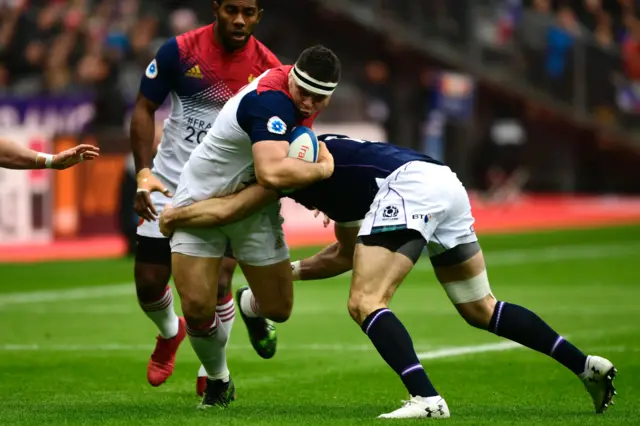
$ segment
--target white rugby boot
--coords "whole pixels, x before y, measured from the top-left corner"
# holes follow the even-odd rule
[[[388,419],[427,418],[450,418],[450,412],[446,401],[440,396],[429,397],[413,396],[407,401],[401,401],[405,404],[400,408],[392,412],[381,415],[377,418]]]
[[[617,371],[613,364],[607,359],[597,356],[588,356],[585,367],[585,371],[579,376],[592,398],[596,413],[604,413],[610,405],[614,405],[613,398],[616,393],[613,382],[617,373]]]

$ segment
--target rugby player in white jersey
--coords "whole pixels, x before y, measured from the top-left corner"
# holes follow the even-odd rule
[[[379,416],[383,418],[445,418],[450,416],[448,405],[431,382],[415,352],[411,337],[401,322],[389,308],[389,301],[404,278],[419,258],[426,244],[435,274],[455,307],[469,325],[492,333],[549,356],[575,374],[582,382],[591,396],[596,413],[602,413],[613,403],[615,368],[609,360],[598,356],[587,355],[559,334],[535,313],[522,306],[497,299],[491,290],[482,251],[473,227],[474,220],[466,190],[451,169],[423,154],[386,143],[373,143],[339,135],[321,135],[318,139],[325,142],[334,159],[335,171],[331,177],[291,193],[289,197],[307,207],[319,209],[335,221],[336,242],[315,255],[292,264],[294,279],[312,280],[332,277],[353,269],[348,308],[350,314],[381,355],[402,381],[411,397],[401,408]],[[161,220],[161,230],[169,235],[173,226],[216,226],[232,223],[277,200],[281,194],[258,185],[253,185],[231,196],[199,202],[184,208],[164,210]]]
[[[281,65],[277,58],[251,35],[262,14],[260,0],[213,0],[215,24],[205,26],[168,40],[159,50],[143,76],[131,123],[131,144],[136,164],[138,189],[135,201],[136,212],[143,219],[138,230],[135,269],[136,288],[139,305],[157,327],[159,332],[155,349],[148,364],[147,379],[152,386],[160,386],[173,372],[176,352],[186,333],[183,320],[174,313],[172,292],[168,284],[171,274],[171,255],[169,241],[159,232],[156,218],[175,191],[183,167],[193,149],[201,142],[215,120],[221,108],[231,96],[266,70]],[[220,291],[218,295],[217,308],[222,324],[230,329],[235,315],[234,303],[230,288],[235,262],[228,250],[220,269]],[[165,122],[160,147],[152,166],[155,112],[169,95],[172,103],[170,116]]]
[[[280,189],[301,187],[329,177],[333,172],[333,158],[322,146],[316,164],[288,157],[290,131],[297,125],[311,126],[318,113],[327,106],[340,78],[340,62],[332,51],[322,46],[314,46],[303,51],[295,65],[275,68],[264,73],[227,102],[201,144],[194,150],[184,168],[173,202],[176,207],[184,206],[213,197],[231,194],[256,181],[266,187]],[[227,240],[231,241],[233,252],[255,296],[240,299],[244,319],[254,342],[275,348],[274,334],[262,317],[278,322],[285,322],[292,312],[293,290],[288,248],[283,235],[279,204],[273,204],[228,227],[176,229],[171,240],[173,276],[180,298],[190,341],[208,376],[201,407],[226,406],[234,397],[234,388],[226,363],[225,349],[229,334],[225,328],[219,326],[220,319],[215,310],[219,271]]]

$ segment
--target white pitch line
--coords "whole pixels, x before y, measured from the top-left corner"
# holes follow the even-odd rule
[[[444,348],[431,351],[418,353],[417,355],[419,360],[430,360],[458,356],[476,354],[491,352],[498,352],[511,350],[525,347],[515,342],[508,341],[492,344],[488,344],[468,346],[454,347]]]
[[[505,250],[485,252],[488,267],[553,262],[568,260],[607,258],[630,254],[640,253],[640,243],[590,245],[571,245],[544,247],[532,249]],[[46,291],[22,292],[0,294],[0,306],[30,303],[40,303],[44,302],[95,299],[133,295],[135,291],[134,283],[115,283],[108,285]],[[431,264],[424,259],[413,269],[422,270],[431,270]],[[233,277],[236,285],[244,285],[247,281],[239,274]]]
[[[129,283],[116,283],[99,286],[85,287],[45,291],[23,292],[0,294],[0,307],[7,305],[50,302],[53,301],[65,301],[78,300],[95,299],[133,295],[135,294],[135,284],[131,282]],[[234,285],[242,285],[247,283],[242,275],[236,275],[234,278]]]
[[[151,351],[154,346],[146,344],[131,344],[111,343],[108,344],[0,344],[0,352],[86,352],[113,351]],[[495,343],[479,344],[438,348],[426,351],[432,347],[428,344],[416,343],[416,348],[423,351],[417,353],[418,358],[422,360],[429,360],[493,352],[499,352],[520,349],[525,347],[512,341],[503,341]],[[309,351],[318,352],[322,351],[339,352],[374,352],[373,346],[369,344],[329,344],[279,344],[278,349],[288,351]],[[596,340],[602,337],[637,331],[636,327],[630,326],[620,326],[604,330],[594,330],[570,333],[572,337],[580,336],[589,340]],[[628,350],[639,351],[640,348],[635,347],[629,348],[625,346],[599,346],[591,349],[618,351],[624,351]],[[249,345],[230,344],[226,349],[230,350],[252,350]],[[569,338],[569,333],[564,337]]]
[[[129,344],[98,344],[94,345],[80,344],[52,344],[48,345],[32,344],[2,344],[0,348],[1,352],[103,352],[114,351],[118,352],[141,351],[153,351],[153,345]],[[485,344],[442,348],[418,353],[418,358],[422,360],[429,360],[459,356],[511,350],[524,347],[516,343],[508,341],[491,344]],[[339,352],[375,352],[372,345],[313,344],[301,344],[297,345],[279,345],[279,351],[316,351]],[[228,350],[251,350],[250,345],[229,345]]]
[[[119,283],[109,285],[58,290],[26,292],[19,292],[0,295],[0,306],[7,305],[29,303],[36,303],[65,300],[66,301],[74,300],[95,299],[128,295],[135,293],[135,287],[133,283]]]
[[[467,355],[478,355],[491,352],[498,352],[511,350],[523,347],[518,344],[511,342],[502,342],[493,344],[485,344],[442,348],[417,354],[420,360],[434,360]],[[92,346],[86,345],[50,345],[46,346],[34,345],[0,345],[0,352],[5,351],[21,352],[32,351],[86,351],[90,352],[115,350],[128,351],[140,350],[151,351],[151,346],[143,345],[122,345],[112,344],[110,345],[96,345]],[[239,380],[243,388],[260,387],[276,382],[283,382],[299,375],[297,373],[283,372],[261,377],[250,377]],[[297,348],[306,352],[310,350],[317,351],[322,347],[327,346],[340,352],[347,348],[351,348],[357,351],[376,353],[371,345],[292,345],[288,347],[279,344],[279,350],[284,350]],[[331,372],[359,370],[370,364],[359,362],[345,365],[327,367],[310,376],[331,374]],[[241,346],[245,351],[252,351],[248,346]],[[306,374],[305,378],[309,379],[310,375]],[[231,344],[229,349],[234,348]]]

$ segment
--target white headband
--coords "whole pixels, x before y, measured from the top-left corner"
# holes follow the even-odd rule
[[[317,94],[328,96],[332,94],[335,90],[338,84],[337,82],[323,82],[313,78],[303,71],[298,68],[297,65],[294,65],[292,72],[294,78],[297,84],[310,92]]]

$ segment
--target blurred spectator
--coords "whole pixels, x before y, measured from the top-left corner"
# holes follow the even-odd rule
[[[83,57],[79,63],[77,73],[84,92],[90,91],[94,95],[96,110],[95,119],[92,125],[97,129],[115,127],[122,127],[126,111],[126,103],[123,96],[117,88],[117,70],[113,62],[104,56],[92,54]]]
[[[478,148],[479,152],[476,158],[481,175],[484,183],[485,195],[488,201],[502,202],[509,201],[515,201],[520,195],[529,177],[529,173],[526,167],[526,156],[527,132],[520,118],[520,114],[511,105],[503,104],[497,107]]]
[[[594,36],[596,43],[598,47],[604,50],[610,50],[615,48],[615,41],[613,29],[613,23],[610,15],[606,12],[602,12],[597,15],[594,31]]]
[[[615,88],[616,72],[619,68],[619,53],[616,46],[613,30],[613,21],[607,12],[602,11],[598,14],[594,32],[594,44],[589,45],[587,53],[591,60],[590,65],[585,71],[589,89],[587,93],[587,103],[590,110],[596,113],[596,117],[602,124],[611,124],[614,116],[616,86]]]
[[[530,78],[533,83],[540,86],[543,84],[545,72],[545,62],[547,35],[548,31],[555,24],[555,17],[552,10],[550,0],[535,0],[533,4],[533,9],[528,13],[521,32],[521,36],[526,50],[526,55],[528,59],[528,69]]]
[[[394,126],[392,90],[390,82],[390,73],[388,65],[384,62],[380,60],[374,60],[369,62],[365,66],[365,74],[366,80],[364,84],[364,90],[367,94],[366,103],[366,111],[369,119],[382,125],[385,131],[387,140],[395,135]]]
[[[9,74],[8,69],[3,65],[5,64],[0,63],[0,95],[4,95],[4,94],[8,93],[10,80],[9,82]]]
[[[171,30],[173,35],[178,35],[194,29],[198,27],[198,21],[194,11],[187,9],[180,9],[175,11],[171,13],[170,20]]]
[[[412,108],[416,114],[414,119],[416,128],[416,149],[437,160],[442,161],[448,161],[445,157],[446,144],[447,140],[446,131],[447,117],[437,106],[438,102],[438,88],[440,77],[439,72],[430,68],[423,68],[419,76],[419,84],[414,93]]]
[[[566,100],[571,98],[571,61],[573,50],[577,40],[581,35],[581,31],[573,10],[569,6],[564,6],[557,12],[557,23],[548,29],[547,38],[546,73],[550,90],[560,97]]]
[[[600,14],[604,12],[603,7],[602,0],[583,0],[583,7],[580,8],[578,14],[579,19],[586,29],[590,31],[595,31],[597,26]]]
[[[625,20],[628,32],[622,44],[622,55],[626,77],[633,82],[637,82],[640,83],[640,22],[634,15],[628,14]]]

